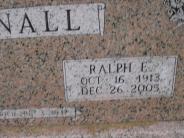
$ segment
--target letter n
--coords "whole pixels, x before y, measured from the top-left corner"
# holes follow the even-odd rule
[[[11,29],[9,17],[9,13],[6,14],[8,21],[8,25],[6,25],[0,18],[0,22],[9,33],[11,34]]]

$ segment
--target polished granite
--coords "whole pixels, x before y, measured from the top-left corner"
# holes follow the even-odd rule
[[[69,117],[65,118],[14,119],[10,119],[0,120],[0,134],[11,134],[24,132],[24,134],[34,134],[38,133],[42,130],[43,133],[49,131],[56,133],[70,127],[78,127],[83,126],[90,129],[90,126],[95,125],[96,127],[100,125],[106,125],[113,128],[113,124],[121,124],[125,125],[132,121],[135,126],[137,121],[144,125],[151,121],[153,124],[159,121],[182,121],[184,118],[184,48],[183,44],[184,40],[184,26],[176,20],[171,20],[168,10],[168,6],[161,0],[88,0],[6,0],[0,0],[0,9],[36,6],[87,3],[96,2],[105,3],[106,7],[105,14],[105,30],[103,36],[97,35],[56,36],[31,38],[10,39],[0,40],[0,109],[44,108],[65,107],[74,107],[81,112],[80,118],[74,119]],[[161,56],[174,56],[178,56],[178,60],[175,83],[174,96],[154,98],[127,100],[121,100],[74,102],[69,103],[65,101],[64,90],[64,75],[61,66],[63,60],[74,59],[88,59],[103,58],[126,57]],[[45,125],[46,127],[42,129]]]

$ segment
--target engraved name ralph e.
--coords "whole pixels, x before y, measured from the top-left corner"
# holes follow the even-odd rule
[[[68,60],[64,61],[65,94],[66,98],[69,101],[92,100],[107,100],[114,99],[137,98],[155,97],[162,96],[171,96],[173,93],[175,73],[175,69],[176,63],[177,58],[172,56],[170,57],[144,57],[134,58],[106,59],[84,60]]]

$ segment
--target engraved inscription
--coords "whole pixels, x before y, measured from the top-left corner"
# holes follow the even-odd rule
[[[176,57],[141,57],[137,58],[132,58],[110,59],[86,60],[68,60],[64,61],[65,83],[65,93],[67,101],[88,100],[108,100],[113,99],[136,98],[156,97],[161,96],[171,96],[173,93],[173,88],[175,72]]]
[[[102,3],[96,3],[92,4],[88,4],[70,5],[50,6],[21,8],[0,10],[0,39],[15,38],[31,37],[48,36],[71,35],[82,34],[99,34],[103,35],[104,23],[104,17],[105,5]]]
[[[70,108],[65,107],[61,108],[45,108],[37,109],[33,108],[29,109],[10,109],[0,110],[0,119],[11,119],[28,118],[43,118],[48,117],[46,118],[61,117],[76,117],[76,116],[81,114],[80,111],[75,108]]]

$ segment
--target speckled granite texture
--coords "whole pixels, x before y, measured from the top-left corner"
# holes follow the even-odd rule
[[[183,121],[179,122],[175,121],[173,122],[160,122],[153,125],[147,126],[142,126],[140,125],[135,127],[129,128],[131,127],[127,128],[115,127],[108,130],[109,131],[105,130],[97,131],[92,133],[85,129],[79,129],[81,128],[76,129],[68,128],[68,129],[64,131],[60,131],[59,133],[54,133],[46,132],[43,130],[39,131],[39,133],[33,133],[32,135],[26,134],[28,133],[20,132],[17,136],[17,134],[12,136],[12,135],[9,134],[7,135],[0,134],[0,137],[22,138],[183,138],[184,136],[184,123]]]
[[[33,38],[13,39],[0,40],[0,109],[7,109],[57,107],[65,106],[70,107],[75,107],[82,112],[79,118],[75,120],[68,118],[23,119],[7,120],[0,120],[0,132],[5,133],[6,128],[10,127],[11,132],[27,131],[29,133],[37,133],[42,126],[47,126],[48,129],[56,125],[62,126],[64,131],[65,126],[77,126],[81,125],[89,127],[93,124],[95,125],[106,124],[109,126],[113,123],[125,124],[129,122],[136,121],[143,122],[143,124],[148,121],[168,121],[175,120],[180,121],[184,119],[184,34],[184,26],[179,26],[174,22],[170,21],[166,7],[161,0],[90,0],[0,0],[0,8],[3,9],[19,7],[39,6],[48,5],[70,4],[100,2],[106,4],[105,19],[105,30],[103,36],[97,35],[62,36]],[[64,59],[88,59],[101,58],[122,57],[145,56],[169,56],[172,55],[178,55],[178,63],[177,67],[175,89],[173,97],[167,98],[162,97],[137,100],[118,100],[91,102],[80,102],[66,103],[64,96],[64,80],[63,69],[59,67]],[[36,126],[35,129],[27,129],[27,128]],[[57,131],[57,129],[50,131]]]

